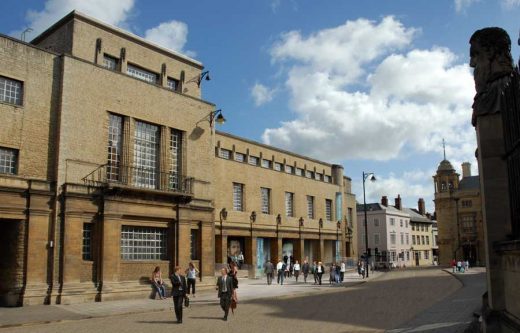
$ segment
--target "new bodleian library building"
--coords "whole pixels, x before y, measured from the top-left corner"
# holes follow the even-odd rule
[[[215,130],[215,105],[201,99],[200,82],[205,73],[200,62],[149,42],[137,36],[77,12],[73,11],[29,43],[0,34],[0,287],[0,305],[60,304],[146,297],[151,291],[149,280],[153,268],[159,265],[166,277],[177,264],[185,268],[191,261],[199,268],[201,284],[213,284],[217,270],[231,260],[244,256],[241,273],[250,277],[261,277],[265,260],[276,261],[280,259],[333,261],[357,258],[355,197],[351,190],[351,179],[345,176],[344,168]]]

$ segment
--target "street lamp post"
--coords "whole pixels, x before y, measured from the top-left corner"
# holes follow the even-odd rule
[[[364,220],[365,234],[365,248],[366,276],[368,279],[369,275],[369,261],[368,234],[367,213],[366,197],[365,188],[365,182],[369,176],[371,181],[375,181],[376,179],[373,173],[365,173],[364,170],[362,174],[363,178],[363,187],[364,209],[364,216],[365,222]]]

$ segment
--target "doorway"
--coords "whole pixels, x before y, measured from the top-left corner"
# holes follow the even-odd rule
[[[21,305],[20,295],[24,282],[24,259],[25,255],[24,236],[24,221],[18,220],[14,220],[0,219],[0,306],[17,306]]]

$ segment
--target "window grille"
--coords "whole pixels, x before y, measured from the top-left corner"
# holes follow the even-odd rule
[[[126,260],[167,260],[167,228],[148,227],[128,226],[122,226],[121,239],[121,259]]]
[[[23,97],[23,83],[20,81],[12,79],[2,76],[0,76],[0,101],[12,104],[18,105],[22,105]]]

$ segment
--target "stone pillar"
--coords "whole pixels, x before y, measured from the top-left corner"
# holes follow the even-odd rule
[[[507,235],[511,233],[511,218],[510,214],[508,180],[507,164],[503,157],[505,153],[505,148],[503,134],[503,126],[501,114],[494,114],[479,117],[476,124],[477,135],[480,184],[481,184],[482,206],[486,252],[488,296],[490,308],[499,312],[505,308],[503,273],[500,262],[501,258],[493,249],[493,242],[507,239]]]
[[[202,222],[200,225],[200,241],[201,255],[200,259],[201,263],[201,277],[206,280],[214,279],[215,273],[215,240],[214,230],[213,226],[211,222]]]
[[[283,259],[282,250],[282,238],[278,237],[279,238],[272,239],[270,243],[271,251],[271,259],[273,263],[274,264]]]
[[[178,254],[178,261],[179,259],[178,265],[184,269],[186,268],[191,260],[190,250],[191,232],[191,226],[189,221],[184,220],[180,220],[179,224],[179,228],[178,243],[179,241],[178,249],[179,253]]]
[[[102,250],[101,261],[100,265],[102,270],[101,276],[102,284],[102,299],[113,290],[113,285],[119,281],[120,255],[121,222],[118,217],[105,214],[102,224],[102,229],[103,229],[101,242]]]
[[[324,239],[320,238],[319,241],[318,262],[319,261],[320,261],[324,262],[325,256],[325,252]]]
[[[299,261],[301,264],[305,258],[304,257],[304,239],[302,238],[298,238],[294,244],[294,259]]]
[[[40,213],[32,211],[29,214],[29,221],[27,227],[27,235],[26,239],[29,240],[26,245],[27,247],[27,255],[25,279],[26,279],[23,305],[30,305],[43,304],[47,294],[47,268],[48,262],[47,258],[48,252],[48,240],[49,220],[50,218],[48,213]]]
[[[246,251],[245,256],[245,261],[249,266],[249,270],[248,274],[249,278],[255,278],[256,276],[257,254],[257,238],[255,237],[246,237],[245,242]]]
[[[63,256],[63,266],[62,270],[63,274],[62,278],[63,284],[72,283],[80,283],[80,275],[82,255],[82,246],[83,222],[81,216],[76,216],[66,215],[64,223],[64,233]]]

